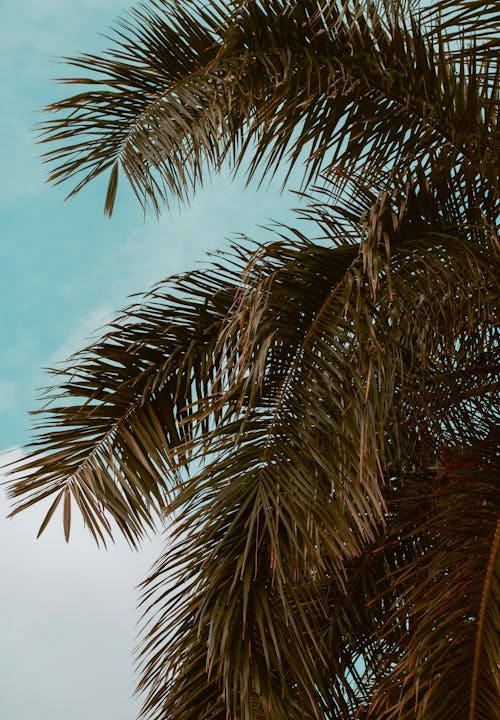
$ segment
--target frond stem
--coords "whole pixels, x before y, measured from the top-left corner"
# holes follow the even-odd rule
[[[476,716],[475,712],[477,699],[478,682],[481,648],[483,640],[486,610],[489,594],[491,590],[494,570],[497,557],[500,547],[500,515],[499,515],[490,556],[488,562],[483,588],[480,607],[474,654],[474,661],[472,675],[470,700],[469,709],[469,720],[475,720]]]
[[[87,467],[97,453],[119,426],[126,421],[129,416],[140,406],[142,398],[139,396],[118,420],[117,419],[96,444],[90,453],[89,453],[66,481],[66,486],[72,485],[74,480],[76,479],[83,469]]]

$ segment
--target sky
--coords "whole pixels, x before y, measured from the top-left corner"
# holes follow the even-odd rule
[[[261,226],[276,220],[289,221],[289,209],[298,203],[291,194],[278,194],[277,185],[245,188],[242,177],[232,181],[227,172],[205,187],[187,208],[162,213],[160,220],[145,216],[121,181],[113,219],[103,217],[104,183],[99,181],[69,202],[63,200],[70,188],[48,186],[33,125],[41,118],[38,109],[65,93],[52,79],[66,74],[58,57],[101,50],[110,43],[103,37],[117,17],[125,15],[132,4],[117,0],[26,0],[22,3],[0,0],[0,72],[2,89],[0,191],[0,449],[4,461],[20,458],[32,434],[29,412],[38,408],[39,389],[52,381],[44,368],[56,366],[88,341],[121,308],[127,305],[129,294],[147,291],[154,283],[174,273],[195,267],[209,250],[220,249],[240,231],[262,241],[267,235]],[[8,521],[9,504],[0,488],[0,717],[12,720],[134,720],[140,703],[131,697],[134,685],[132,650],[135,644],[138,594],[136,588],[163,547],[161,533],[134,555],[122,541],[106,551],[97,549],[78,522],[73,523],[70,544],[65,543],[59,516],[37,542],[36,534],[43,515],[37,507]]]

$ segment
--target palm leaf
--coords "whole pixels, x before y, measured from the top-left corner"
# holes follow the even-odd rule
[[[62,498],[68,503],[72,497],[96,540],[112,533],[110,518],[133,545],[145,529],[153,527],[155,515],[161,515],[171,489],[178,481],[178,468],[187,462],[186,451],[195,431],[189,420],[198,399],[211,392],[212,380],[206,368],[212,361],[220,325],[232,301],[236,287],[231,271],[215,265],[210,271],[189,273],[161,284],[148,295],[146,304],[131,306],[119,316],[103,339],[72,358],[65,369],[53,371],[61,381],[59,387],[47,392],[48,407],[39,426],[40,433],[29,449],[29,455],[14,469],[22,478],[11,482],[10,495],[17,499],[13,514],[51,496],[56,496],[41,527],[41,533]],[[69,535],[69,519],[64,532]]]
[[[370,638],[387,622],[387,610],[396,592],[390,585],[376,615],[353,603],[352,579],[382,536],[391,516],[393,477],[435,460],[448,425],[466,441],[462,393],[484,393],[484,377],[478,370],[493,345],[492,320],[496,314],[498,265],[491,253],[487,226],[477,225],[438,194],[430,223],[422,208],[431,201],[423,183],[391,196],[364,189],[361,194],[364,199],[357,208],[345,198],[333,208],[324,189],[308,211],[331,238],[331,245],[315,243],[284,228],[268,245],[255,247],[249,257],[244,245],[207,271],[189,274],[159,285],[145,304],[128,310],[99,344],[89,347],[56,396],[81,398],[79,404],[60,403],[53,412],[54,429],[42,436],[12,493],[23,498],[16,511],[50,495],[74,497],[95,535],[106,530],[109,515],[133,544],[153,521],[153,512],[175,516],[179,545],[168,551],[147,585],[150,624],[142,660],[145,713],[153,718],[229,712],[246,718],[327,715],[348,717],[359,701],[369,702],[388,654]],[[364,582],[372,594],[385,562],[385,554]],[[174,573],[178,589],[171,595],[161,585],[166,573]],[[191,475],[179,481],[174,475],[191,458]],[[494,407],[479,426],[483,439],[494,415]],[[365,654],[366,679],[359,677],[360,653]],[[444,371],[448,373],[450,392],[442,392]],[[188,712],[191,694],[198,698]]]
[[[145,638],[139,657],[145,716],[152,720],[330,718],[435,719],[449,712],[465,720],[491,720],[498,693],[498,544],[497,459],[493,454],[498,422],[498,355],[499,71],[491,31],[498,11],[489,3],[483,18],[473,17],[478,3],[438,1],[432,10],[420,12],[417,3],[248,0],[227,5],[152,1],[118,26],[114,48],[102,56],[82,56],[69,62],[92,76],[65,81],[85,86],[82,92],[48,107],[58,115],[43,127],[54,182],[77,178],[73,194],[104,170],[111,171],[105,210],[112,210],[121,168],[140,200],[156,208],[173,196],[183,199],[227,159],[235,169],[248,162],[247,177],[302,163],[311,203],[301,214],[315,224],[316,240],[281,226],[263,246],[241,241],[206,270],[170,279],[121,315],[102,339],[71,360],[40,424],[40,434],[11,489],[17,511],[51,497],[42,531],[62,502],[64,531],[69,535],[73,499],[97,540],[112,532],[114,523],[133,545],[159,516],[170,519],[170,543],[144,586]],[[442,444],[457,453],[459,468],[443,461]]]
[[[462,431],[455,405],[457,398],[421,395],[422,388],[435,382],[436,364],[448,358],[452,371],[460,376],[490,339],[480,324],[488,324],[496,301],[496,275],[488,250],[483,257],[454,235],[432,234],[394,244],[389,277],[381,275],[374,302],[371,283],[360,272],[363,258],[351,244],[329,248],[297,240],[273,244],[254,256],[243,274],[244,282],[219,342],[224,345],[225,419],[211,432],[207,464],[186,483],[171,508],[179,513],[179,550],[168,550],[145,587],[152,618],[142,656],[142,687],[148,694],[144,711],[149,718],[189,716],[190,693],[208,702],[220,692],[230,712],[236,716],[280,718],[296,711],[306,717],[350,717],[361,700],[368,702],[387,655],[382,642],[369,639],[388,624],[388,609],[399,591],[391,582],[376,614],[367,617],[358,602],[349,615],[344,603],[354,603],[349,575],[371,556],[370,543],[378,542],[385,521],[400,530],[391,499],[396,486],[383,473],[407,470],[412,463],[433,462],[443,438],[443,417],[448,417],[457,437]],[[366,587],[375,595],[375,580],[388,571],[384,554],[368,578]],[[366,676],[353,691],[362,651],[366,659]],[[161,580],[174,576],[183,589],[170,594]],[[475,337],[468,357],[456,343]],[[334,648],[326,642],[338,621]],[[359,278],[360,292],[352,292],[353,279]],[[333,662],[344,646],[341,667]],[[363,422],[363,414],[371,419],[374,430]],[[351,294],[339,291],[339,285],[351,289]],[[370,454],[380,459],[370,467]],[[411,428],[411,413],[419,421]],[[352,451],[352,467],[345,457]]]
[[[112,169],[105,211],[111,213],[117,185],[117,167],[122,168],[141,202],[151,202],[156,210],[170,196],[184,197],[201,182],[207,168],[218,168],[227,156],[236,167],[249,158],[249,178],[259,169],[267,176],[287,161],[290,169],[301,159],[306,160],[305,180],[312,180],[327,167],[361,168],[367,178],[391,167],[401,170],[418,158],[428,171],[446,175],[454,167],[461,168],[461,174],[486,178],[498,203],[498,75],[486,66],[495,64],[495,59],[483,56],[480,68],[472,51],[453,62],[446,39],[425,32],[414,18],[407,20],[398,2],[386,3],[384,8],[371,3],[302,1],[291,5],[278,0],[265,4],[255,1],[230,3],[225,11],[215,2],[200,9],[196,3],[155,3],[134,13],[135,25],[121,22],[114,49],[102,56],[84,56],[68,60],[75,67],[93,72],[93,77],[69,78],[63,82],[91,87],[46,108],[59,116],[42,125],[43,141],[58,144],[45,155],[54,166],[50,176],[55,183],[82,175],[71,195],[102,171]]]
[[[395,594],[398,598],[386,623],[378,633],[384,639],[384,630],[393,636],[395,623],[401,628],[397,659],[389,656],[393,666],[386,664],[387,676],[375,689],[372,708],[375,717],[419,720],[449,712],[455,717],[467,719],[494,717],[497,711],[500,687],[497,669],[500,656],[498,633],[500,626],[500,556],[499,551],[500,517],[498,501],[498,468],[494,461],[480,463],[460,456],[461,448],[453,448],[459,469],[440,471],[436,477],[418,477],[412,480],[397,502],[406,505],[407,521],[397,528],[398,544],[392,543],[397,559],[392,575]]]

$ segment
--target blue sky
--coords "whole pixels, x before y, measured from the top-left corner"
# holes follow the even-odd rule
[[[255,226],[286,219],[288,208],[296,204],[290,193],[279,196],[275,187],[244,189],[242,179],[219,178],[199,193],[189,208],[146,219],[121,182],[113,219],[103,217],[104,183],[98,182],[69,203],[62,202],[69,188],[48,187],[33,129],[39,108],[65,92],[51,80],[66,73],[56,57],[98,50],[109,44],[98,33],[106,33],[116,16],[125,14],[130,5],[119,0],[26,0],[22,3],[0,0],[1,16],[0,32],[2,96],[1,130],[0,257],[0,449],[10,458],[19,456],[30,436],[28,411],[37,408],[37,389],[51,382],[42,368],[55,365],[81,346],[126,303],[129,294],[145,290],[165,276],[190,268],[204,259],[204,253],[224,246],[224,238],[242,232],[263,240],[266,234]],[[97,550],[78,526],[68,547],[64,541],[59,523],[35,542],[41,513],[36,509],[12,521],[5,520],[9,505],[1,495],[0,546],[0,616],[3,627],[0,648],[0,716],[9,720],[68,720],[133,720],[139,704],[130,698],[133,685],[132,662],[137,595],[133,588],[143,578],[162,545],[158,538],[134,556],[122,543],[107,552]]]

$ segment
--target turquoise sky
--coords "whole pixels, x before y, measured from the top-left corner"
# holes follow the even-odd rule
[[[243,190],[243,181],[219,178],[196,197],[190,208],[146,219],[121,182],[113,220],[103,217],[104,184],[97,183],[71,202],[62,202],[69,188],[47,187],[33,129],[39,108],[65,92],[50,79],[67,73],[56,57],[98,50],[109,43],[98,34],[107,32],[114,19],[130,8],[120,0],[26,0],[22,3],[0,0],[0,27],[2,110],[0,115],[2,148],[0,208],[1,218],[0,263],[0,448],[16,458],[29,437],[28,411],[36,408],[37,389],[51,381],[42,368],[55,365],[87,342],[92,334],[126,304],[128,294],[145,290],[165,276],[193,267],[207,252],[224,246],[224,238],[242,232],[263,240],[267,233],[255,228],[274,220],[289,220],[288,209],[297,203],[289,193],[279,196],[275,187]],[[57,525],[37,542],[34,538],[42,514],[35,510],[14,521],[0,520],[0,621],[3,625],[0,649],[0,717],[10,720],[133,720],[139,705],[129,697],[133,686],[132,669],[136,596],[133,586],[142,579],[161,545],[159,539],[146,547],[141,555],[133,555],[121,544],[109,552],[97,551],[79,528],[67,547]],[[8,513],[8,503],[1,498],[1,517]]]

